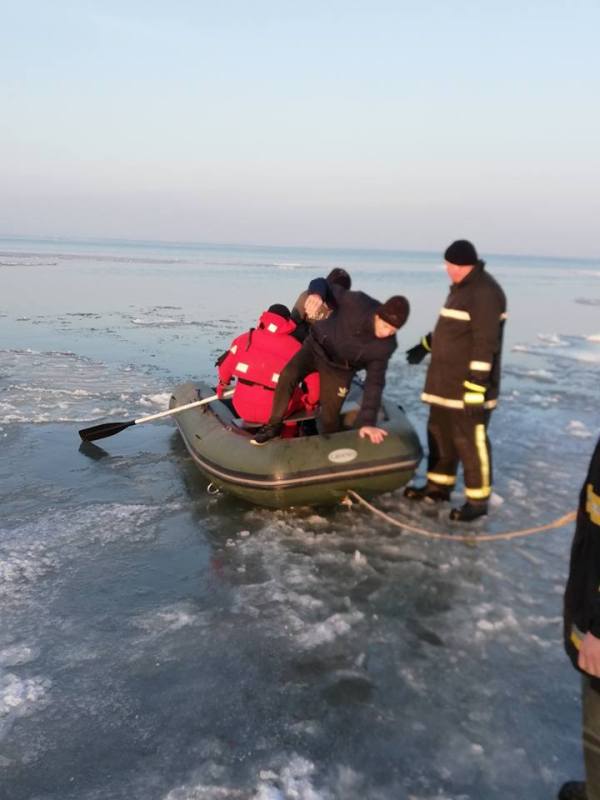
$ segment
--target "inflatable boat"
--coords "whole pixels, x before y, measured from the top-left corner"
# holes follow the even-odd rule
[[[186,447],[198,468],[214,487],[258,505],[276,508],[295,506],[335,504],[341,500],[349,488],[365,496],[398,489],[411,479],[422,457],[418,436],[401,408],[384,398],[377,425],[389,433],[381,444],[375,445],[366,438],[362,439],[352,425],[360,407],[362,386],[355,380],[341,410],[341,431],[334,434],[318,435],[314,420],[306,416],[296,415],[298,435],[292,438],[277,438],[260,447],[252,445],[251,440],[258,427],[249,425],[237,417],[230,400],[221,400],[181,412],[174,417]],[[171,409],[214,395],[214,389],[205,384],[184,383],[175,389],[170,400]]]

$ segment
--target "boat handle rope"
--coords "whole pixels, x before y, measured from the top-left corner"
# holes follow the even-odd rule
[[[220,494],[221,489],[212,482],[210,482],[206,488],[207,493],[212,496]]]
[[[347,490],[347,496],[354,499],[373,513],[392,525],[410,533],[432,539],[443,540],[473,544],[473,543],[515,539],[528,536],[562,527],[576,520],[576,511],[572,511],[549,523],[542,525],[524,529],[493,534],[481,534],[459,535],[448,533],[441,533],[410,525],[405,522],[395,518],[375,507],[353,490]],[[352,505],[352,499],[349,504]]]

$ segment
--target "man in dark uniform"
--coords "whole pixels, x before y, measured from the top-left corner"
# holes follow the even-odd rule
[[[575,668],[582,672],[583,746],[586,778],[585,782],[569,782],[563,785],[558,796],[559,800],[600,800],[600,439],[596,445],[580,495],[575,532],[571,551],[569,575],[564,595],[564,636],[565,648]]]
[[[467,502],[451,511],[449,518],[467,522],[487,514],[492,480],[491,449],[487,433],[491,412],[497,403],[500,379],[500,363],[504,322],[506,318],[506,300],[503,290],[491,275],[484,270],[485,263],[479,259],[474,246],[467,240],[458,240],[450,245],[444,255],[447,273],[453,283],[434,330],[406,353],[409,364],[419,364],[429,352],[431,357],[422,400],[431,405],[427,431],[429,449],[427,483],[419,487],[406,487],[405,496],[416,501],[440,502],[448,500],[455,484],[458,463],[462,461]]]
[[[353,375],[360,369],[367,370],[360,412],[355,423],[361,437],[368,437],[372,443],[379,444],[388,433],[376,425],[388,362],[397,345],[395,334],[408,318],[409,304],[405,297],[394,296],[383,304],[362,292],[348,291],[336,284],[328,287],[333,292],[337,308],[328,318],[312,323],[310,334],[304,342],[302,348],[290,361],[282,372],[277,385],[271,417],[268,424],[257,433],[251,443],[262,446],[280,434],[283,416],[294,388],[304,376],[316,370],[320,377],[320,428],[322,433],[333,433],[339,430],[339,411],[348,392]],[[311,284],[319,292],[319,284],[324,292],[325,279],[318,279]]]

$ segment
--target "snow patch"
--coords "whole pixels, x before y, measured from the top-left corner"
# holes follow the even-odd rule
[[[579,438],[584,438],[586,439],[592,437],[593,435],[588,429],[584,423],[578,420],[572,420],[567,424],[566,429],[567,433],[574,437]]]
[[[33,714],[36,711],[46,706],[49,702],[48,693],[51,687],[51,680],[39,676],[23,679],[12,673],[0,674],[0,741],[4,738],[15,719]]]
[[[327,619],[313,626],[298,637],[300,645],[307,648],[312,648],[323,644],[332,642],[339,637],[344,635],[351,631],[353,625],[359,623],[364,617],[364,613],[357,611],[346,613],[338,613],[331,616]]]
[[[140,406],[154,406],[166,410],[168,409],[171,396],[171,392],[164,392],[148,395],[142,395],[139,400]]]
[[[0,666],[9,667],[20,666],[29,663],[37,658],[38,652],[35,648],[23,644],[19,645],[11,645],[0,650]]]
[[[313,785],[313,777],[315,770],[315,764],[304,758],[294,754],[287,766],[281,769],[278,776],[271,778],[266,782],[260,781],[256,791],[251,800],[334,800],[328,792],[322,792],[315,789]]]
[[[134,622],[136,626],[147,632],[160,635],[166,633],[173,632],[197,623],[200,618],[196,610],[190,604],[183,603],[166,607],[157,611],[146,614],[137,618]]]

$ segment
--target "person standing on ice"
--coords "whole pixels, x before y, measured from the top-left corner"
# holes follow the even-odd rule
[[[586,782],[571,781],[563,785],[558,796],[558,800],[600,800],[600,438],[591,459],[587,476],[580,493],[576,527],[571,550],[569,574],[564,595],[564,637],[565,649],[574,667],[582,673],[583,746]]]
[[[236,338],[225,353],[217,361],[219,383],[217,387],[217,395],[221,398],[232,377],[238,378],[232,400],[233,406],[240,417],[248,422],[264,424],[270,418],[276,388],[280,374],[288,362],[300,349],[301,345],[292,335],[296,327],[286,306],[274,303],[261,315],[258,325]],[[285,418],[298,410],[314,411],[319,401],[319,375],[314,372],[304,378],[305,391],[298,384],[294,387],[284,413]]]
[[[492,482],[492,463],[491,448],[487,432],[491,414],[497,403],[500,381],[500,367],[503,333],[506,316],[506,297],[501,287],[485,269],[485,262],[479,259],[475,247],[468,240],[457,240],[448,247],[444,255],[446,270],[451,281],[450,291],[433,332],[428,334],[406,353],[408,364],[418,364],[429,354],[432,355],[421,400],[431,405],[427,429],[429,454],[426,485],[406,487],[404,494],[410,500],[436,503],[449,500],[455,483],[458,464],[462,461],[467,502],[450,512],[450,519],[468,522],[487,514]]]

